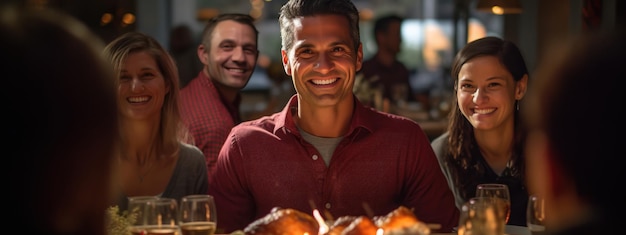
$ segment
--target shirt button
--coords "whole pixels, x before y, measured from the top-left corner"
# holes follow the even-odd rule
[[[326,209],[331,209],[331,204],[330,203],[326,203],[325,206]]]
[[[317,160],[318,158],[318,156],[317,155],[313,155],[312,158],[313,160]]]

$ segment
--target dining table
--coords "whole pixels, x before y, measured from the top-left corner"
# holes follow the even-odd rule
[[[390,113],[405,117],[410,119],[414,121],[419,124],[422,129],[431,141],[447,131],[448,122],[447,113],[444,111],[440,110],[434,113],[430,111],[423,110],[420,105],[413,103],[408,103],[402,106],[394,105],[389,110]]]
[[[420,126],[429,139],[431,141],[438,137],[447,131],[448,123],[448,119],[446,118],[440,118],[442,119],[430,120],[418,120],[416,121]]]
[[[421,128],[428,137],[430,141],[434,140],[436,138],[447,131],[448,123],[448,117],[434,118],[426,118],[421,114],[417,114],[403,113],[398,115],[406,117],[416,122]]]
[[[521,226],[510,225],[506,225],[505,228],[505,235],[531,235],[531,234],[527,227]],[[243,231],[240,230],[229,234],[213,234],[216,235],[244,235]],[[432,233],[429,235],[458,235],[457,232],[452,232],[450,233]]]
[[[506,225],[505,228],[505,235],[531,235],[531,234],[528,228],[524,226],[508,225]],[[431,233],[431,235],[458,235],[457,232],[452,232],[450,233]]]

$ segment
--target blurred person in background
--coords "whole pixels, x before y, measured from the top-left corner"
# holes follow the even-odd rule
[[[402,206],[411,209],[422,222],[440,224],[440,231],[449,232],[458,224],[459,214],[452,194],[440,169],[427,137],[418,124],[409,119],[375,110],[360,103],[353,92],[356,72],[362,67],[363,55],[359,29],[359,12],[351,0],[289,0],[281,7],[279,19],[282,43],[281,53],[284,70],[292,79],[296,93],[280,112],[239,124],[232,129],[218,157],[215,172],[210,179],[209,193],[215,197],[219,222],[217,227],[227,233],[244,228],[253,221],[266,215],[275,207],[290,208],[306,213],[318,209],[324,214],[335,218],[352,215],[382,216]]]
[[[5,75],[5,83],[8,87],[2,94],[2,99],[6,101],[3,109],[4,133],[3,148],[10,163],[7,168],[15,173],[8,176],[9,186],[6,201],[8,208],[4,208],[7,225],[25,234],[80,235],[105,235],[105,211],[114,197],[111,182],[114,163],[113,159],[115,140],[118,135],[115,90],[112,80],[112,71],[102,56],[103,42],[77,19],[51,9],[23,9],[16,6],[0,4],[0,69]]]
[[[527,167],[527,176],[530,192],[545,198],[545,228],[548,233],[557,235],[596,234],[614,234],[623,229],[626,207],[624,195],[617,190],[623,186],[623,181],[626,177],[621,161],[624,155],[622,134],[626,132],[622,115],[626,99],[622,84],[625,79],[623,58],[626,53],[626,30],[617,27],[615,32],[591,32],[567,43],[561,42],[551,47],[538,68],[524,112],[530,128],[526,149]]]
[[[364,61],[360,72],[369,83],[370,87],[376,87],[382,90],[382,96],[385,104],[399,105],[415,99],[409,82],[410,72],[404,64],[396,58],[401,49],[402,36],[401,33],[401,26],[404,19],[397,15],[385,15],[375,20],[373,34],[377,47],[377,51],[372,57]],[[384,105],[383,111],[390,112],[389,105]],[[367,104],[371,106],[374,104]]]
[[[120,121],[119,127],[120,135],[117,157],[119,165],[117,180],[121,196],[118,202],[121,210],[126,209],[127,196],[161,196],[179,200],[184,196],[195,194],[206,194],[208,190],[208,180],[204,156],[198,148],[187,143],[191,138],[181,120],[179,112],[179,81],[176,65],[168,53],[153,37],[137,32],[130,32],[117,37],[106,46],[104,52],[112,65],[115,74],[112,78],[117,86],[117,98]]]
[[[241,122],[240,106],[241,102],[241,91],[248,83],[256,66],[259,53],[258,48],[258,32],[251,16],[244,14],[235,14],[226,13],[217,16],[209,20],[203,31],[201,44],[197,48],[197,55],[204,66],[196,78],[191,81],[186,87],[181,90],[181,112],[183,120],[193,136],[194,144],[201,149],[206,159],[206,165],[209,175],[213,172],[218,154],[232,127]]]
[[[519,103],[525,96],[529,75],[525,61],[518,47],[510,41],[490,36],[471,41],[456,55],[452,65],[452,78],[454,82],[454,94],[447,132],[433,140],[431,144],[438,158],[442,169],[455,196],[458,209],[471,198],[476,196],[476,188],[478,184],[489,183],[507,184],[510,192],[511,207],[509,225],[526,226],[526,208],[529,197],[524,178],[525,162],[523,157],[526,132],[520,116]]]
[[[180,82],[180,89],[184,88],[197,74],[197,72],[201,70],[203,66],[199,59],[198,59],[196,47],[196,41],[193,33],[187,25],[178,25],[170,30],[169,50],[170,54],[176,63],[178,70]]]

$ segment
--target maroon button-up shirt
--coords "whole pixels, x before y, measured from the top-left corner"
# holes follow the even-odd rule
[[[202,151],[205,156],[209,177],[214,168],[220,150],[232,127],[240,122],[239,110],[240,96],[233,105],[221,97],[217,89],[213,84],[209,77],[202,72],[180,91],[180,106],[181,117],[194,139],[194,144]]]
[[[233,128],[220,153],[214,174],[209,177],[209,193],[215,197],[218,216],[218,229],[228,233],[245,228],[248,224],[270,212],[273,207],[292,208],[311,214],[314,208],[323,212],[327,211],[335,218],[347,215],[368,215],[366,207],[376,215],[384,215],[403,205],[414,210],[417,217],[424,222],[442,224],[442,231],[449,231],[458,224],[458,212],[452,195],[427,137],[418,124],[406,118],[376,111],[357,102],[348,133],[337,146],[328,167],[315,147],[303,139],[294,122],[293,114],[298,102],[294,95],[283,111],[274,115],[243,123]]]

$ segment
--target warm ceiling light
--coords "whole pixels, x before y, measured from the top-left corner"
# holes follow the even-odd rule
[[[202,21],[206,21],[216,16],[220,13],[218,9],[214,8],[200,8],[202,9],[198,9],[196,13],[197,20]]]
[[[122,21],[123,25],[130,25],[134,23],[136,19],[135,15],[131,13],[125,13],[122,17]]]
[[[107,25],[113,20],[113,14],[109,13],[105,13],[101,16],[101,20],[100,22],[102,26]]]
[[[505,14],[518,14],[522,12],[522,8],[521,4],[519,0],[479,0],[477,4],[477,10],[491,13],[500,15]]]
[[[373,19],[374,15],[374,11],[368,8],[364,8],[364,9],[359,10],[359,16],[360,20],[364,21],[368,21]]]

